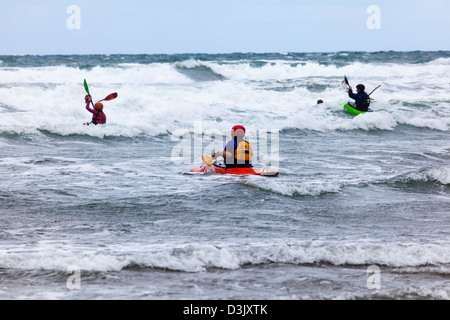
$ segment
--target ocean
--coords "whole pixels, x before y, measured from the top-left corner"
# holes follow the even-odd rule
[[[222,54],[50,56],[0,56],[0,300],[231,300],[265,301],[333,300],[450,300],[450,52],[376,52],[288,53],[244,53]],[[254,152],[254,167],[280,171],[279,177],[247,176],[192,173],[190,169],[202,165],[201,155],[221,150],[229,139],[231,127],[237,124],[244,125]],[[364,84],[368,93],[381,85],[372,95],[371,113],[354,116],[345,112],[341,104],[350,100],[341,83],[346,75],[351,85]],[[82,126],[92,118],[85,108],[85,78],[95,102],[116,91],[119,98],[104,102],[107,124],[102,126]]]

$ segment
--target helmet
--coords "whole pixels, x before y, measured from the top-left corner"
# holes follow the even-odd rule
[[[94,106],[95,109],[99,111],[102,111],[103,109],[103,104],[99,102],[97,102]]]
[[[246,130],[244,126],[240,125],[237,125],[233,127],[231,132],[233,137],[235,136],[239,136],[243,137],[245,136],[245,132]]]
[[[356,88],[361,90],[364,91],[365,90],[365,86],[361,84],[358,84],[356,87]]]

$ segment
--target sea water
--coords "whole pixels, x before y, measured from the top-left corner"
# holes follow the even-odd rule
[[[0,56],[0,299],[15,299],[266,300],[353,299],[450,299],[450,52],[339,52],[335,53],[309,53],[59,56]],[[255,152],[254,167],[279,170],[279,177],[192,174],[189,169],[202,165],[201,155],[220,150],[229,139],[232,125],[244,125]],[[382,85],[372,96],[371,113],[355,116],[345,113],[340,103],[351,100],[341,85],[345,74],[353,87],[363,82],[368,93]],[[93,117],[85,108],[83,79],[86,79],[95,102],[116,91],[119,98],[104,103],[107,125],[83,127]]]

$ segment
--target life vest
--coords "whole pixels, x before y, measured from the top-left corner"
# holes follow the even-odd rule
[[[95,114],[92,120],[92,121],[95,125],[100,124],[105,124],[106,122],[106,115],[101,111],[97,110],[98,112],[96,116]]]
[[[357,109],[363,111],[367,111],[370,106],[370,102],[371,102],[370,96],[366,93],[364,91],[363,96],[364,94],[364,100],[360,101],[355,101],[355,105]]]
[[[235,163],[240,164],[250,164],[252,160],[253,152],[252,148],[248,142],[244,140],[239,143],[236,148],[234,153]]]

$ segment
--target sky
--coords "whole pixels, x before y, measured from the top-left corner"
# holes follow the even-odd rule
[[[175,54],[179,53],[292,52],[383,51],[427,51],[450,50],[450,0],[305,0],[100,0],[0,0],[0,55],[95,54]]]

